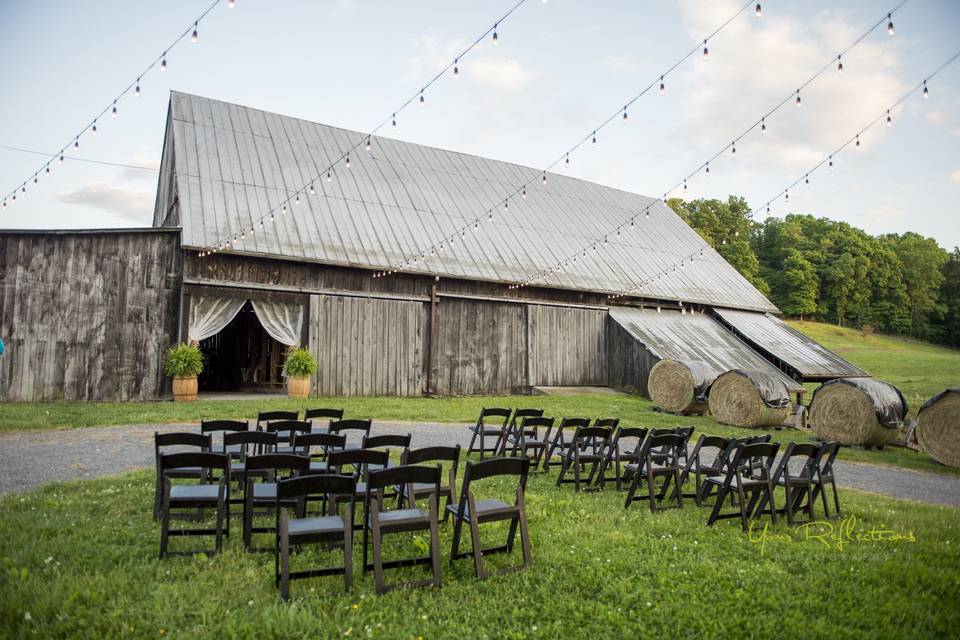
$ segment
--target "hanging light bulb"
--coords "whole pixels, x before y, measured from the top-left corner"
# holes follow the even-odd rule
[[[300,203],[300,196],[299,191],[296,195],[295,199],[295,203],[298,204]]]
[[[113,118],[117,118],[117,112],[118,114],[116,101],[114,101],[112,108],[111,117]]]
[[[330,171],[328,170],[326,177],[328,183],[332,181],[332,176]]]
[[[731,143],[731,151],[732,155],[735,155],[736,153],[735,141]]]
[[[259,225],[261,230],[264,229],[264,223],[262,217],[259,222]]]
[[[488,211],[488,222],[492,222],[493,220],[493,211],[492,209]]]
[[[923,84],[923,96],[926,100],[929,96],[929,94],[926,82],[924,79]]]
[[[755,9],[755,14],[757,18],[762,17],[762,8],[761,3],[757,2]]]
[[[191,42],[195,44],[198,40],[198,24],[196,21],[194,27],[192,34],[191,35]]]
[[[48,175],[50,174],[50,168],[48,163],[45,168],[45,172],[47,176]]]
[[[545,170],[542,175],[542,183],[545,184],[546,184],[547,180],[547,176]]]
[[[228,0],[228,8],[232,9],[234,8],[236,4],[236,0]]]
[[[660,85],[659,90],[661,94],[661,95],[665,93],[665,86],[664,77],[665,76],[661,75],[660,80]]]
[[[134,92],[134,96],[138,98],[141,97],[140,80],[140,78],[138,78],[136,84]]]
[[[97,135],[97,129],[96,120],[93,121],[91,132],[92,130],[92,135],[95,136]]]
[[[282,206],[281,213],[284,214],[287,212],[287,205],[285,202]]]
[[[522,198],[526,200],[527,194],[525,187],[522,191]]]
[[[886,113],[886,122],[887,126],[891,126],[892,124],[892,120],[891,115],[889,109],[888,109]]]
[[[396,116],[395,113],[392,116],[392,126],[395,127],[397,126]]]
[[[494,28],[493,26],[492,41],[494,45],[496,45],[498,41],[497,26],[499,25],[495,23]]]
[[[709,57],[709,52],[707,44],[707,40],[704,40],[703,59],[708,61]]]
[[[710,174],[709,162],[707,162],[705,166],[705,173],[708,177]]]
[[[892,21],[892,14],[888,12],[888,21],[887,30],[889,35],[892,36],[896,33],[895,32],[894,25]]]
[[[828,166],[831,168],[833,168],[834,164],[833,165],[832,155],[830,155],[828,161]]]
[[[785,201],[789,201],[789,191],[787,190],[785,190]]]
[[[507,210],[508,208],[508,202],[506,199],[504,202],[504,209]]]
[[[62,165],[64,161],[64,153],[62,150],[59,155],[58,163]]]
[[[684,178],[683,183],[683,191],[686,192],[688,188],[687,186],[687,182],[686,178]]]
[[[645,210],[645,218],[649,219],[650,215],[649,208]]]
[[[843,62],[842,64],[841,56],[839,54],[837,58],[838,61],[837,70],[840,75],[844,72]]]
[[[33,178],[33,184],[36,185],[38,184],[38,176],[35,174]]]
[[[799,108],[801,105],[801,100],[800,91],[798,88],[796,95],[795,105]]]
[[[761,132],[762,134],[766,134],[767,130],[765,123],[765,118],[761,118]]]
[[[160,69],[161,72],[165,72],[167,68],[166,53],[166,52],[163,53]]]
[[[350,156],[348,155],[346,157],[345,165],[348,170],[351,166]]]
[[[855,145],[858,149],[861,145],[860,144],[859,134],[857,134],[856,137],[855,141]]]
[[[369,151],[371,150],[371,139],[368,135],[368,137],[366,141],[366,150]]]
[[[425,104],[425,99],[424,92],[423,88],[420,93],[419,99],[419,103],[421,106]]]
[[[622,119],[624,123],[624,124],[628,123],[628,114],[626,106],[625,106],[623,111],[623,115]]]
[[[309,193],[312,195],[316,194],[315,193],[315,188],[313,183],[311,181],[311,183],[309,187]]]
[[[459,79],[458,59],[455,59],[455,61],[453,69],[453,75],[455,79]]]
[[[810,185],[809,174],[805,174],[805,184]]]
[[[592,143],[595,144],[597,143],[596,131],[594,131],[592,135]]]
[[[567,152],[565,158],[565,164],[569,165],[570,161],[569,152]]]

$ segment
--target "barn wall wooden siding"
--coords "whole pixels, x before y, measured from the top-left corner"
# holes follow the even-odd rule
[[[144,232],[82,232],[0,233],[0,335],[7,343],[7,351],[0,359],[0,398],[11,401],[90,400],[149,400],[169,396],[169,380],[162,374],[162,357],[176,334],[182,271],[178,232],[148,231]]]
[[[605,320],[606,330],[607,379],[610,386],[649,397],[647,382],[650,370],[660,360],[654,355],[641,343],[622,327],[608,316]]]

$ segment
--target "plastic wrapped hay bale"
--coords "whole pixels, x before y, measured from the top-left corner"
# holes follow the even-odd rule
[[[932,457],[942,464],[954,467],[960,467],[960,387],[946,389],[926,401],[919,410],[915,432],[920,447]]]
[[[900,390],[892,384],[871,378],[848,378],[828,381],[815,390],[810,406],[810,422],[819,438],[826,441],[834,441],[850,445],[882,445],[892,443],[898,439],[899,431],[907,412],[907,404]]]
[[[706,411],[708,403],[707,398],[709,388],[717,376],[716,371],[704,362],[694,361],[660,360],[652,369],[648,378],[648,392],[655,405],[668,412],[679,414],[702,413]]]
[[[716,378],[709,391],[709,406],[711,414],[721,423],[741,427],[758,428],[782,425],[791,413],[791,403],[788,390],[784,382],[773,374],[764,371],[736,369],[727,372]]]

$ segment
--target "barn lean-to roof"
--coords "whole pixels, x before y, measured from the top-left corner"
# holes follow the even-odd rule
[[[495,206],[494,222],[485,222],[444,251],[418,264],[414,271],[451,277],[513,283],[550,268],[652,203],[649,218],[640,217],[636,230],[609,239],[610,246],[581,260],[549,279],[551,287],[608,293],[628,288],[702,249],[704,255],[642,289],[645,297],[777,313],[777,309],[668,207],[654,199],[562,175],[549,174],[546,186],[539,182],[541,170],[376,136],[370,153],[361,146],[351,157],[351,169],[339,165],[330,182],[322,178],[315,183],[316,195],[305,195],[266,230],[237,241],[233,252],[363,268],[388,268],[432,246]],[[207,248],[256,224],[260,217],[326,170],[329,164],[368,135],[174,91],[172,95],[154,224],[180,223],[184,248]],[[530,178],[536,178],[526,199],[513,198],[506,213],[501,209],[504,197]],[[175,194],[178,216],[169,216]]]

